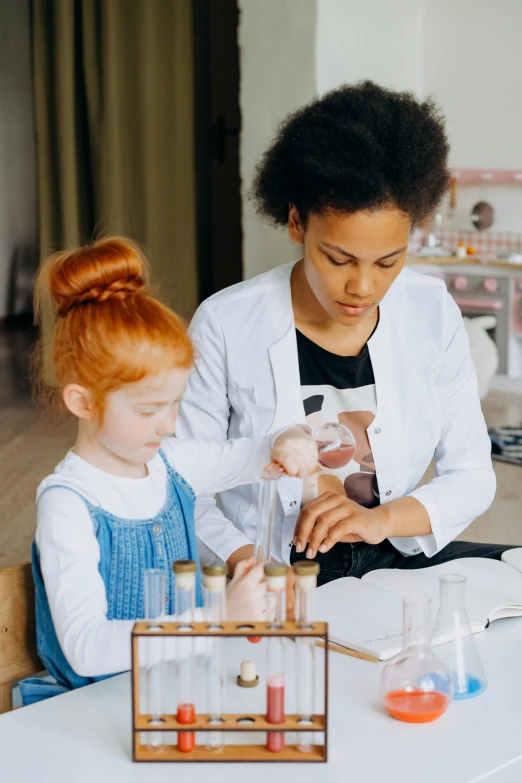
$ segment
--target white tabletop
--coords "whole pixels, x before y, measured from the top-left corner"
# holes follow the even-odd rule
[[[333,653],[330,654],[330,725],[329,760],[327,764],[312,764],[315,781],[355,781],[359,783],[481,783],[521,783],[522,774],[522,618],[495,622],[485,633],[475,636],[490,683],[484,695],[470,701],[453,703],[446,715],[432,724],[410,725],[388,718],[381,706],[377,689],[382,666]],[[130,677],[126,674],[8,714],[0,716],[0,779],[9,783],[152,783],[174,780],[181,773],[180,765],[132,763],[131,757]],[[230,701],[226,710],[247,711],[248,698],[260,702],[264,697],[261,687],[248,691],[234,685],[240,659],[248,654],[263,655],[260,646],[240,649],[237,645],[230,650],[228,679]],[[184,771],[191,783],[207,783],[210,772],[213,783],[244,783],[245,764],[190,764]],[[304,768],[286,764],[248,764],[248,783],[265,783],[269,774],[272,783],[285,782]]]

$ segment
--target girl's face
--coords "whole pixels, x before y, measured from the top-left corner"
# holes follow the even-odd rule
[[[166,436],[174,433],[181,398],[185,390],[190,370],[172,369],[157,375],[147,377],[138,382],[127,385],[111,393],[105,398],[103,419],[96,432],[96,439],[107,451],[126,462],[142,464],[152,459],[158,451],[162,439]]]
[[[306,228],[302,225],[295,205],[290,205],[288,233],[292,240],[304,245],[304,272],[307,283],[316,300],[332,321],[348,326],[355,326],[373,313],[404,266],[411,227],[411,218],[393,207],[370,212],[362,211],[351,214],[338,214],[330,212],[319,214],[310,214]]]

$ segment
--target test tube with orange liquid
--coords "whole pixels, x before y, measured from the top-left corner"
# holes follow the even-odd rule
[[[189,725],[195,722],[195,660],[194,637],[183,638],[181,634],[178,638],[178,644],[176,668],[177,692],[177,722],[183,725]],[[196,585],[196,575],[197,567],[195,561],[189,560],[179,560],[174,562],[173,567],[175,578],[176,613],[180,624],[178,630],[182,633],[184,629],[189,631],[194,621]],[[178,736],[178,749],[183,752],[190,752],[195,747],[195,732],[189,731],[179,731]]]

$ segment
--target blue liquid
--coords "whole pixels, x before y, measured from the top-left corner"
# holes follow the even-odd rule
[[[460,682],[457,673],[453,671],[454,687],[454,700],[462,700],[477,697],[486,689],[486,682],[478,678],[471,675],[466,675],[464,683]]]

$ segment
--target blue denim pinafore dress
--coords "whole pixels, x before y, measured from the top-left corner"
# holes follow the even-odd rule
[[[161,569],[165,571],[166,584],[165,611],[169,614],[175,614],[172,562],[179,559],[194,559],[198,564],[197,587],[197,605],[201,606],[201,585],[194,524],[194,492],[185,480],[171,467],[161,449],[159,453],[166,467],[167,494],[164,506],[153,519],[131,520],[118,517],[90,503],[78,491],[62,485],[82,498],[88,508],[100,549],[99,570],[106,589],[108,607],[107,620],[134,620],[144,618],[144,571],[148,569]],[[32,560],[35,594],[38,654],[54,682],[31,677],[19,683],[24,706],[112,676],[86,677],[78,675],[71,667],[65,657],[56,636],[41,570],[38,549],[33,542]]]

